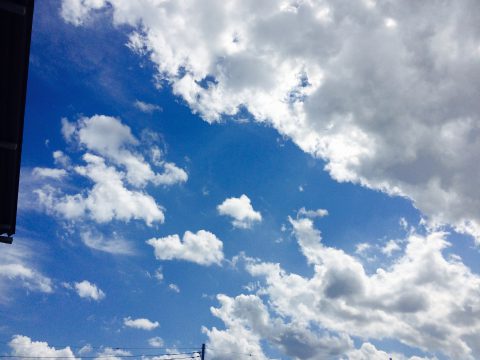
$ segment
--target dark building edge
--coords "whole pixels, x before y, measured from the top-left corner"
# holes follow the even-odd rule
[[[16,129],[13,134],[9,134],[13,145],[14,149],[2,149],[2,151],[15,151],[14,162],[12,167],[6,160],[2,165],[0,177],[1,186],[0,191],[5,192],[7,201],[0,205],[2,216],[2,221],[0,231],[0,242],[12,243],[12,236],[16,230],[16,219],[17,211],[21,161],[21,156],[27,88],[30,48],[32,28],[34,4],[34,0],[0,0],[0,11],[9,15],[18,25],[18,32],[12,32],[13,42],[18,42],[20,45],[20,50],[15,53],[4,49],[8,56],[12,56],[13,63],[17,62],[19,66],[18,78],[9,86],[12,92],[17,92],[19,99],[10,99],[12,104],[6,104],[6,106],[18,107],[12,111],[12,118],[0,119],[2,122],[11,122]],[[2,96],[1,101],[9,102],[8,96]]]

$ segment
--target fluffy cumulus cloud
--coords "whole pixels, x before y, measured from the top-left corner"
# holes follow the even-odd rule
[[[128,318],[124,318],[124,325],[127,327],[144,330],[150,331],[156,329],[160,324],[156,321],[152,321],[148,319],[144,318],[133,319],[130,317],[126,317]]]
[[[176,234],[167,236],[162,238],[153,238],[148,240],[147,244],[151,245],[154,249],[155,257],[160,260],[173,260],[175,259],[188,261],[207,266],[215,264],[220,265],[224,257],[223,252],[223,244],[221,240],[216,237],[213,233],[203,230],[199,230],[196,234],[189,231],[185,232],[182,239]]]
[[[51,293],[55,290],[51,279],[43,274],[38,268],[36,264],[36,259],[38,259],[38,251],[35,255],[33,249],[36,247],[31,242],[27,242],[21,239],[15,239],[15,246],[3,247],[0,253],[0,302],[5,302],[9,300],[9,295],[10,291],[16,288],[24,288],[31,291],[46,293]]]
[[[232,223],[234,227],[243,228],[249,228],[256,222],[260,222],[262,219],[261,213],[254,210],[251,204],[251,201],[247,195],[243,194],[239,198],[231,197],[233,198],[228,198],[221,204],[217,206],[218,214],[229,216],[233,219]]]
[[[134,220],[142,220],[148,225],[164,222],[164,210],[144,188],[149,184],[166,186],[185,182],[188,178],[187,173],[172,163],[164,161],[160,153],[155,160],[155,165],[164,169],[157,173],[141,152],[139,140],[132,134],[131,129],[117,118],[101,115],[80,118],[77,122],[70,122],[66,119],[62,119],[62,133],[67,142],[84,151],[82,165],[71,165],[70,160],[62,152],[54,151],[54,160],[65,168],[59,169],[35,168],[32,173],[43,176],[58,177],[67,172],[87,179],[93,186],[78,193],[68,193],[60,187],[47,183],[34,191],[38,199],[47,211],[68,220],[92,220],[98,223],[105,223],[114,220],[127,221]],[[105,248],[109,245],[103,241],[90,241],[95,246]],[[91,236],[86,237],[91,240]]]
[[[73,359],[77,359],[69,346],[63,349],[58,349],[58,350],[53,347],[49,346],[47,342],[33,341],[28,337],[20,335],[14,335],[8,345],[11,349],[11,355],[21,357],[47,357],[52,358]]]
[[[131,132],[130,128],[115,117],[100,115],[95,115],[91,117],[82,118],[75,123],[70,123],[64,118],[62,122],[63,132],[66,140],[73,140],[88,150],[94,152],[126,170],[126,181],[132,185],[139,187],[143,187],[149,182],[158,185],[168,185],[180,182],[185,182],[188,178],[187,174],[181,169],[177,168],[171,163],[163,162],[162,164],[167,166],[164,174],[155,173],[150,164],[146,162],[144,156],[137,152],[131,148],[139,145],[139,141]]]
[[[74,283],[74,287],[78,295],[82,298],[90,299],[95,301],[99,301],[105,298],[105,293],[99,288],[94,284],[93,284],[86,280],[83,281]]]
[[[234,298],[219,294],[218,299],[221,305],[219,308],[212,308],[212,313],[224,322],[227,328],[226,330],[219,330],[215,328],[204,330],[209,338],[210,344],[213,349],[210,355],[212,359],[220,359],[241,354],[249,354],[259,359],[267,359],[261,349],[260,342],[265,339],[270,343],[279,347],[289,358],[302,359],[323,359],[337,357],[353,346],[352,340],[347,335],[333,336],[327,332],[316,333],[307,328],[304,324],[294,322],[286,323],[279,317],[272,318],[262,301],[257,295],[240,295]]]
[[[261,344],[266,341],[290,357],[297,359],[319,359],[330,358],[359,359],[408,358],[400,354],[387,354],[370,343],[380,339],[392,339],[425,353],[442,355],[452,359],[474,359],[479,351],[480,317],[480,276],[467,267],[458,256],[445,254],[445,249],[450,246],[446,233],[431,231],[421,234],[418,230],[410,229],[403,240],[404,247],[395,250],[399,256],[383,259],[389,263],[373,272],[367,271],[360,259],[341,250],[323,245],[320,231],[314,227],[313,221],[310,217],[300,216],[289,220],[300,249],[313,271],[313,276],[303,276],[285,271],[280,264],[262,262],[257,259],[244,257],[246,269],[253,276],[263,280],[255,294],[230,297],[221,294],[218,298],[221,306],[212,309],[213,314],[224,322],[225,329],[205,329],[212,347],[217,349],[216,358],[224,358],[230,347],[241,353],[254,353],[260,358],[264,357]],[[355,338],[363,341],[357,349],[353,344]],[[383,247],[369,250],[382,253]]]
[[[87,23],[96,16],[111,16],[114,25],[130,25],[129,47],[140,55],[148,57],[158,68],[157,80],[170,83],[174,93],[183,98],[190,107],[207,121],[214,122],[245,109],[258,121],[270,124],[282,134],[289,137],[303,150],[326,161],[326,168],[335,180],[359,183],[371,188],[408,197],[435,224],[447,223],[480,239],[480,196],[477,190],[480,185],[476,161],[480,155],[480,112],[478,84],[480,73],[480,5],[476,0],[416,1],[325,0],[277,1],[204,1],[184,0],[175,2],[150,0],[138,2],[127,0],[63,0],[61,14],[66,21],[74,25]]]

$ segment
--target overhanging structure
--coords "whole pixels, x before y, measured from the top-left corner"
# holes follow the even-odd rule
[[[12,243],[12,234],[15,234],[21,155],[27,81],[34,0],[0,0],[0,242]]]

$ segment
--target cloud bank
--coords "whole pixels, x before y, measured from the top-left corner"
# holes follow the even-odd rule
[[[266,341],[290,357],[301,359],[345,358],[352,359],[380,358],[385,354],[367,341],[382,339],[391,339],[432,354],[442,354],[454,359],[474,359],[479,350],[480,275],[474,273],[457,256],[444,254],[446,248],[450,246],[446,239],[447,234],[435,231],[422,235],[413,230],[407,233],[401,249],[394,252],[399,255],[372,273],[367,271],[361,260],[343,251],[323,244],[320,231],[315,228],[311,218],[301,216],[289,220],[301,251],[314,271],[313,276],[303,276],[285,271],[279,264],[264,262],[256,259],[244,258],[247,271],[253,276],[261,279],[263,283],[254,295],[219,296],[220,308],[212,308],[212,313],[224,322],[226,330],[205,329],[214,348],[222,349],[214,356],[222,359],[230,346],[237,352],[253,352],[262,358],[261,342]],[[362,339],[364,344],[355,350],[352,338]]]
[[[50,347],[47,342],[33,341],[28,337],[20,335],[14,335],[12,339],[8,344],[11,349],[12,356],[27,357],[44,357],[70,359],[76,359],[70,347],[66,347],[63,349],[55,349],[55,347]]]
[[[270,124],[282,134],[291,138],[302,150],[325,160],[327,170],[335,180],[358,183],[370,188],[408,197],[432,223],[453,225],[457,231],[468,233],[480,239],[480,182],[476,162],[480,155],[480,109],[478,83],[480,75],[480,4],[475,0],[445,1],[377,1],[365,0],[345,1],[330,0],[278,1],[201,1],[185,0],[172,2],[116,0],[63,0],[61,14],[65,21],[77,26],[89,24],[100,13],[111,16],[113,24],[130,26],[129,47],[142,56],[148,57],[157,67],[156,79],[171,84],[173,92],[184,100],[192,110],[209,122],[218,121],[246,109],[257,122]]]

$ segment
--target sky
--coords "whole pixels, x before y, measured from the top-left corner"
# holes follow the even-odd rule
[[[475,359],[480,351],[480,176],[477,164],[480,154],[480,3],[475,0],[420,1],[368,0],[242,0],[38,0],[35,5],[29,72],[16,237],[12,245],[3,245],[0,252],[0,355],[6,357],[149,359],[198,358],[201,345],[206,343],[206,359],[380,360]]]

